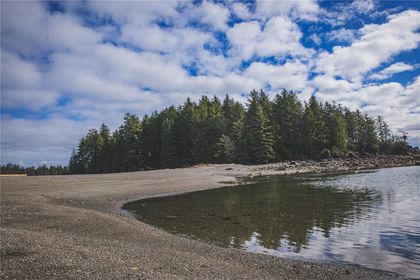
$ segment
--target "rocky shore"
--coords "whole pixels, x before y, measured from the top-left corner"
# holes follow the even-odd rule
[[[381,168],[407,166],[420,165],[420,155],[410,155],[390,156],[382,155],[380,156],[354,157],[333,159],[325,159],[317,161],[312,160],[294,161],[287,161],[279,163],[263,165],[251,168],[252,171],[261,173],[261,175],[281,174],[283,173],[287,174],[302,173],[320,173],[341,171],[356,170]]]
[[[404,277],[391,273],[367,269],[354,266],[295,260],[245,252],[240,250],[223,248],[168,233],[133,219],[121,210],[121,205],[131,200],[221,187],[236,181],[237,177],[308,172],[326,172],[343,170],[415,165],[420,159],[415,156],[397,156],[341,159],[321,161],[294,161],[259,166],[231,165],[205,165],[188,168],[96,175],[20,177],[1,177],[1,203],[0,207],[1,229],[1,246],[0,279],[7,279],[400,279]]]

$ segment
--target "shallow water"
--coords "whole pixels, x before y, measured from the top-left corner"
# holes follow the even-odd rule
[[[413,277],[419,277],[420,273],[420,166],[412,167],[392,168],[342,174],[280,176],[262,177],[252,184],[208,190],[181,195],[143,200],[126,204],[123,209],[133,212],[138,219],[176,234],[181,234],[200,239],[222,246],[239,248],[248,251],[288,257],[344,262],[390,271]]]

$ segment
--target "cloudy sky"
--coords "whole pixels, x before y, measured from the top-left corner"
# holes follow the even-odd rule
[[[236,99],[244,101],[249,90],[264,88],[271,96],[283,88],[297,91],[303,101],[314,93],[320,100],[335,100],[354,109],[358,108],[371,115],[383,115],[395,133],[407,131],[411,144],[420,145],[420,1],[380,1],[368,0],[347,2],[309,1],[249,1],[245,2],[177,1],[71,1],[67,2],[1,1],[1,163],[13,162],[29,165],[44,163],[51,164],[67,164],[71,150],[89,128],[95,128],[104,122],[114,129],[118,127],[125,112],[142,115],[172,104],[178,105],[188,96],[196,100],[203,94],[223,96],[228,93]]]

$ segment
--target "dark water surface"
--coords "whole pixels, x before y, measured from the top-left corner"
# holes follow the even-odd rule
[[[209,190],[174,196],[142,200],[125,204],[123,209],[133,212],[138,219],[173,233],[181,234],[200,239],[222,246],[239,248],[248,251],[288,257],[345,262],[394,272],[413,277],[420,277],[420,167],[411,167],[393,168],[342,174],[280,176],[264,177],[251,184]]]

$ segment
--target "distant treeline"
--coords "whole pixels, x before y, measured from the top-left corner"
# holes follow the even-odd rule
[[[10,163],[5,165],[1,165],[1,170],[0,174],[27,174],[28,176],[47,175],[65,175],[69,174],[69,168],[66,166],[56,165],[58,166],[52,166],[42,165],[38,167],[26,167],[26,168],[20,165]]]
[[[103,123],[99,129],[91,129],[80,141],[77,147],[72,153],[69,164],[70,173],[99,173],[132,171],[148,169],[183,167],[201,163],[233,163],[258,164],[291,159],[313,159],[373,154],[406,154],[412,149],[406,142],[406,136],[398,137],[391,134],[387,124],[382,117],[372,117],[357,111],[353,111],[334,102],[319,103],[314,96],[302,104],[295,93],[285,90],[271,99],[262,91],[252,90],[245,106],[231,98],[227,95],[223,101],[215,97],[202,96],[198,103],[192,102],[189,98],[179,107],[171,106],[161,111],[140,118],[132,114],[125,114],[122,125],[111,134],[109,128]]]

